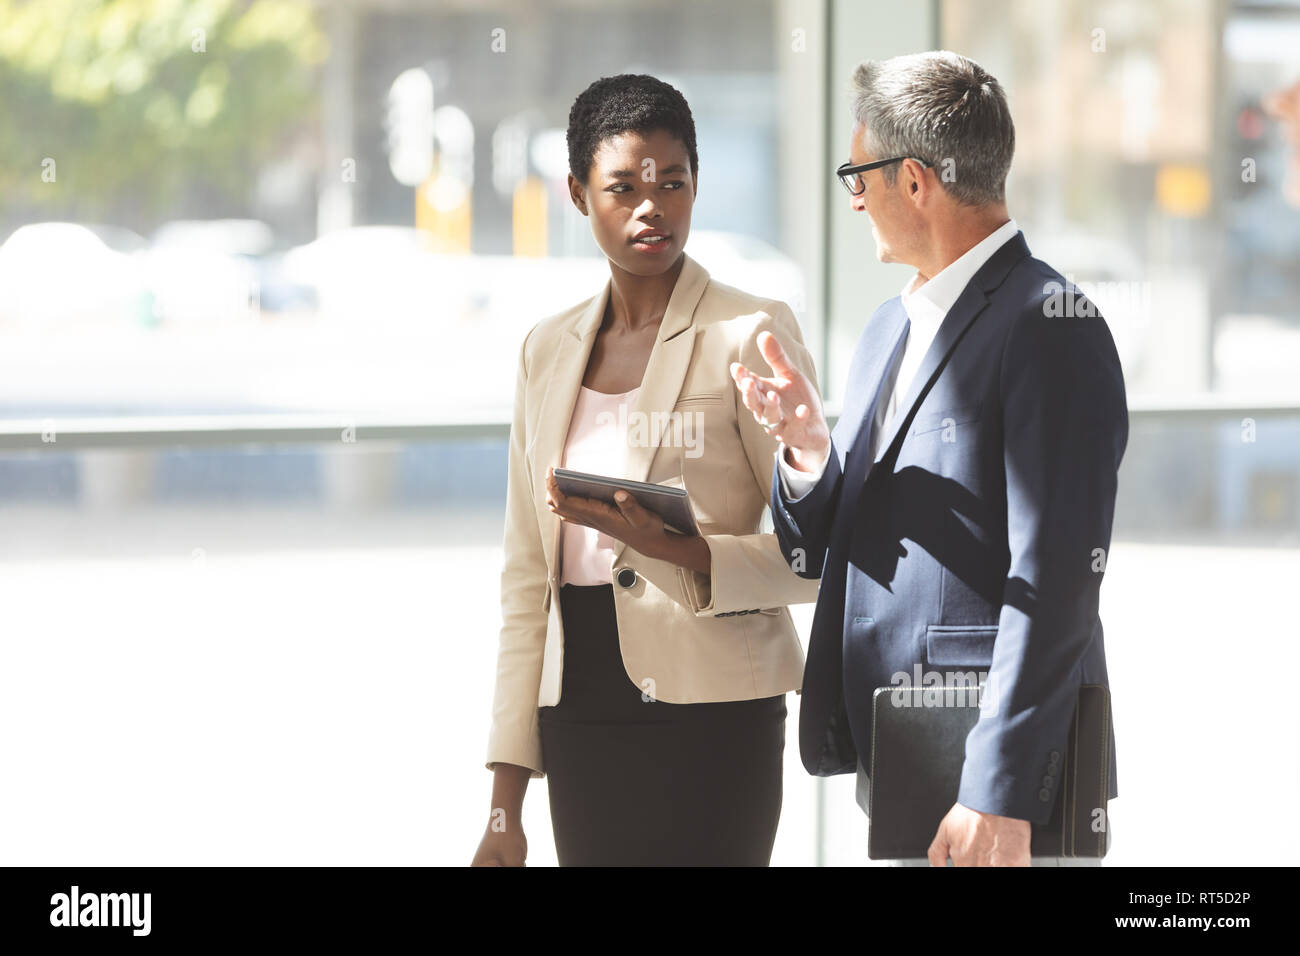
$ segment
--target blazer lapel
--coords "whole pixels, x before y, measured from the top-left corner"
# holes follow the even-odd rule
[[[641,388],[633,408],[629,410],[629,424],[625,477],[639,482],[647,479],[653,459],[680,393],[685,376],[691,364],[697,327],[694,321],[695,311],[710,279],[707,271],[684,253],[684,262],[671,295],[645,370]],[[621,557],[627,543],[615,540],[614,561]]]
[[[943,320],[909,385],[908,391],[900,402],[891,421],[877,446],[875,461],[880,461],[884,457],[902,425],[917,402],[930,377],[953,348],[964,331],[986,307],[989,293],[1000,285],[1013,265],[1030,252],[1020,232],[1006,241],[974,275]]]
[[[628,446],[624,477],[645,481],[657,448],[681,389],[693,352],[695,334],[694,313],[710,278],[706,270],[684,253],[684,261],[660,325],[634,406],[629,412]],[[561,521],[545,507],[544,479],[549,466],[559,467],[579,390],[610,295],[610,281],[560,336],[557,351],[551,364],[537,422],[533,459],[537,471],[539,512],[552,521],[551,533],[543,535],[549,569],[555,569]],[[614,552],[617,561],[626,543],[616,540]]]
[[[593,345],[604,314],[611,287],[608,280],[601,292],[566,330],[560,334],[558,347],[548,372],[536,426],[537,436],[534,444],[535,490],[539,515],[551,523],[551,532],[543,536],[548,568],[555,571],[561,521],[546,506],[545,477],[549,466],[559,467],[573,411]]]
[[[834,443],[840,462],[841,470],[846,471],[847,458],[859,438],[866,441],[870,434],[870,422],[879,399],[884,377],[899,348],[903,347],[903,336],[907,315],[898,297],[887,302],[872,324],[876,329],[868,330],[858,351],[848,377],[850,387],[846,392],[844,404],[834,430]],[[853,383],[861,383],[861,388],[853,387]]]

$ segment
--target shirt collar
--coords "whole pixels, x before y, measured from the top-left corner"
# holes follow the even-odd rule
[[[919,274],[914,274],[902,290],[901,296],[904,307],[913,323],[939,324],[946,315],[975,274],[999,248],[1020,230],[1014,218],[1002,225],[914,291],[913,284]]]

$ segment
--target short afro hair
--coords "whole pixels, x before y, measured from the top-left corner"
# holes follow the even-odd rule
[[[598,147],[607,138],[630,132],[646,133],[663,129],[681,140],[688,153],[693,177],[698,174],[698,163],[695,128],[690,109],[684,97],[676,88],[652,76],[641,74],[620,74],[599,79],[587,87],[576,99],[571,107],[566,138],[570,171],[578,181],[585,184]]]

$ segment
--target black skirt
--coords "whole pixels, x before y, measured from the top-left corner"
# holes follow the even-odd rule
[[[578,586],[565,584],[559,591],[565,639],[561,702],[539,709],[540,733],[559,865],[769,865],[780,813],[786,711],[785,694],[753,700],[676,704],[646,699],[627,673],[621,657],[612,585]]]

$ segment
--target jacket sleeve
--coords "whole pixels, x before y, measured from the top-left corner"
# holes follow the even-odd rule
[[[814,473],[807,473],[801,472],[792,467],[784,458],[784,454],[786,447],[783,442],[779,442],[777,453],[777,469],[780,474],[781,489],[786,500],[795,501],[807,494],[817,483],[825,472],[828,463],[823,462],[820,468]]]
[[[1110,541],[1119,467],[1127,439],[1128,419],[1122,371],[1110,332],[1101,316],[1047,317],[1036,304],[1019,317],[1008,335],[1000,371],[1009,556],[1010,562],[981,716],[967,737],[958,801],[971,809],[1046,824],[1062,774],[1056,772],[1052,752],[1063,753],[1081,682],[1081,660],[1099,630],[1099,591]]]
[[[711,616],[734,611],[748,611],[817,601],[819,577],[805,577],[793,570],[787,561],[775,532],[746,534],[705,534],[711,555],[709,576],[683,568],[686,595],[695,616]],[[784,302],[774,301],[768,304],[741,344],[738,360],[748,368],[767,374],[771,373],[757,346],[757,334],[765,329],[773,333],[792,362],[817,386],[816,369],[792,310]],[[768,434],[744,405],[736,388],[730,387],[750,479],[756,483],[760,496],[766,499],[775,468],[778,440]]]
[[[815,482],[796,498],[790,498],[782,478],[780,461],[771,471],[769,478],[769,501],[775,533],[786,562],[802,577],[820,579],[827,554],[831,528],[837,509],[843,476],[833,434],[845,423],[842,417],[832,432],[828,457]],[[860,340],[855,360],[862,349]]]
[[[786,495],[779,468],[774,468],[771,478],[770,500],[775,532],[787,561],[801,576],[820,579],[829,545],[831,527],[837,510],[843,476],[832,432],[829,456],[816,483],[797,499],[791,499]]]
[[[486,765],[490,771],[498,761],[530,768],[532,777],[543,777],[543,770],[537,700],[541,676],[547,626],[547,613],[543,608],[548,588],[548,572],[525,451],[527,444],[525,406],[527,374],[526,359],[527,335],[520,350],[508,455],[507,495],[500,597],[502,615],[495,689]]]

